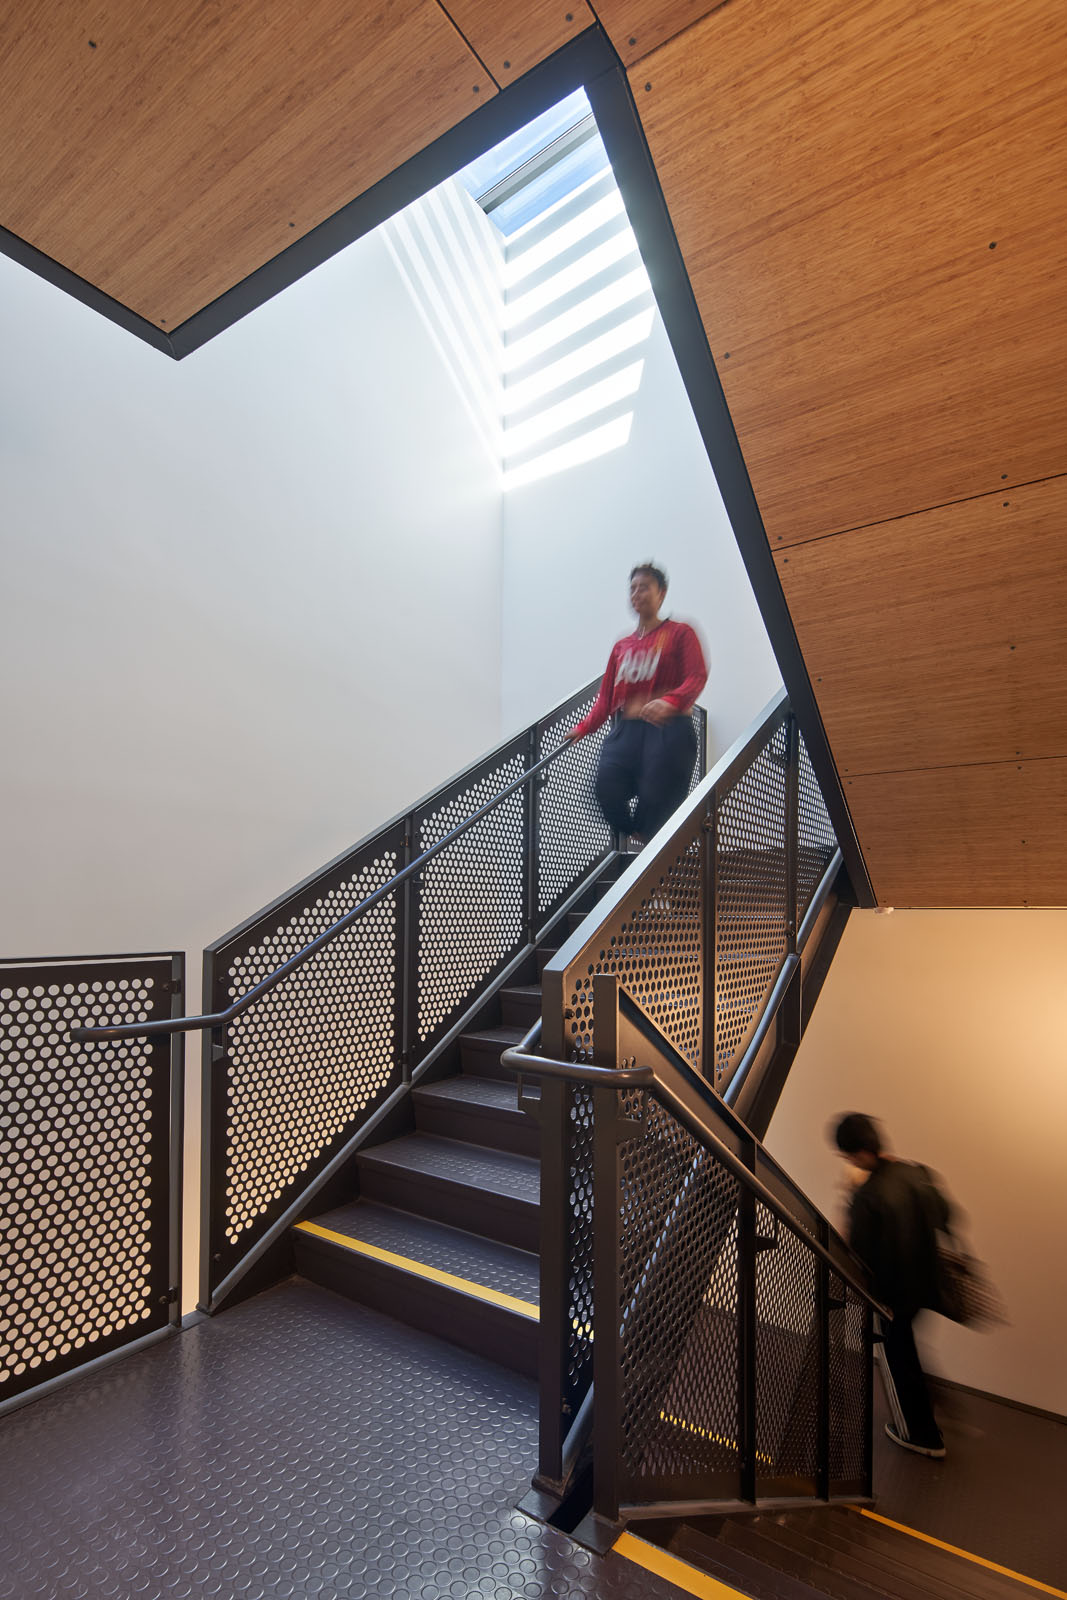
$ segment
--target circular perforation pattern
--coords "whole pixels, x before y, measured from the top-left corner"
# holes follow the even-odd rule
[[[785,791],[787,730],[783,725],[774,735],[719,805],[717,817],[716,986],[715,1088],[724,1089],[786,951]]]
[[[540,780],[539,805],[537,906],[540,916],[549,913],[612,846],[612,835],[603,818],[595,798],[593,784],[599,756],[608,727],[604,728],[574,744],[551,765]],[[591,695],[542,728],[538,743],[538,761],[558,749],[569,732],[593,705],[595,696]]]
[[[815,1478],[817,1441],[818,1350],[816,1309],[817,1265],[815,1256],[800,1237],[757,1202],[757,1235],[774,1243],[757,1254],[757,1476],[771,1478],[788,1477]]]
[[[525,941],[523,921],[523,863],[525,800],[521,788],[494,808],[431,861],[421,874],[418,886],[418,1038],[425,1044]],[[431,847],[523,774],[525,764],[521,752],[486,773],[418,823],[419,852]]]
[[[798,839],[797,858],[797,905],[798,925],[802,921],[813,894],[837,847],[838,842],[804,742],[801,737],[799,751]]]
[[[869,1372],[865,1346],[865,1311],[863,1301],[832,1272],[830,1278],[831,1307],[843,1301],[840,1309],[832,1308],[829,1316],[830,1336],[829,1385],[830,1410],[830,1478],[832,1484],[862,1487],[866,1468],[866,1392]]]
[[[621,1146],[621,1171],[617,1220],[620,1257],[620,1442],[629,1485],[647,1496],[659,1479],[691,1477],[695,1485],[712,1474],[726,1474],[735,1485],[738,1468],[736,1351],[738,1183],[653,1096],[633,1090],[621,1096],[623,1116],[644,1122],[644,1135]]]
[[[566,1086],[568,1111],[567,1192],[567,1362],[562,1395],[574,1415],[592,1379],[594,1207],[593,1170],[593,1097],[591,1089],[570,1083]]]
[[[152,1046],[138,1038],[104,1045],[75,1045],[68,1040],[71,1027],[142,1021],[153,1015],[156,980],[146,974],[24,984],[0,973],[0,1167],[4,1175],[4,1249],[0,1267],[0,1389],[32,1372],[46,1377],[48,1365],[134,1326],[154,1313],[151,1274],[152,1193]]]
[[[234,1244],[328,1148],[353,1128],[360,1116],[389,1090],[398,1071],[399,1048],[397,1007],[398,917],[395,892],[386,896],[231,1023],[227,1033],[227,1143],[226,1238]],[[397,855],[386,851],[230,961],[227,986],[233,999],[244,993],[384,883],[398,870]]]
[[[602,928],[599,942],[567,971],[571,1060],[591,1060],[593,1041],[593,978],[600,973],[617,975],[623,988],[690,1062],[699,1063],[701,1048],[703,957],[703,929],[701,859],[704,837],[697,818],[667,868],[653,882],[641,881],[638,898],[625,904],[617,917]]]

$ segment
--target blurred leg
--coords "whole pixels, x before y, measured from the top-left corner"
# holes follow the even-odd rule
[[[607,737],[601,751],[594,785],[596,797],[608,826],[617,833],[624,834],[631,830],[631,801],[637,790],[645,725],[636,721],[621,720]]]
[[[650,838],[682,803],[688,794],[696,753],[696,735],[690,716],[678,716],[661,726],[646,725],[647,733],[637,788],[638,803],[633,822],[634,830]]]

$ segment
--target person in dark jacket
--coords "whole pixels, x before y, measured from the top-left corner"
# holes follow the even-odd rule
[[[853,1112],[840,1120],[834,1131],[836,1146],[861,1178],[851,1200],[849,1236],[852,1247],[871,1272],[873,1294],[893,1312],[892,1321],[885,1324],[883,1349],[890,1380],[887,1387],[894,1419],[886,1424],[886,1434],[897,1444],[916,1453],[941,1459],[945,1454],[944,1441],[936,1421],[914,1339],[913,1320],[922,1308],[938,1309],[941,1302],[941,1276],[938,1261],[937,1232],[949,1224],[950,1208],[925,1167],[895,1159],[884,1151],[881,1133],[872,1118]]]

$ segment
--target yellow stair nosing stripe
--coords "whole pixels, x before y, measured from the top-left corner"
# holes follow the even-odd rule
[[[865,1507],[852,1507],[857,1513],[888,1527],[1009,1578],[1022,1584],[1054,1597],[1058,1600],[1067,1600],[1066,1592],[986,1558],[970,1552],[906,1525],[897,1522]]]
[[[484,1302],[516,1313],[531,1320],[539,1320],[539,1307],[532,1303],[487,1287],[457,1275],[449,1273],[342,1233],[324,1227],[314,1222],[302,1222],[295,1225],[297,1230],[338,1244],[352,1252],[411,1273],[426,1280],[445,1287],[454,1288]]]
[[[746,1600],[741,1591],[730,1587],[677,1557],[666,1552],[625,1530],[613,1545],[613,1552],[672,1583],[677,1587],[700,1600]]]

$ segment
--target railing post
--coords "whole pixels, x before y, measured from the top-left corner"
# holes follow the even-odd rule
[[[524,829],[524,895],[523,918],[528,942],[533,942],[538,926],[539,801],[540,777],[529,777],[525,786]],[[529,728],[526,758],[526,766],[528,772],[537,764],[540,735],[540,723]]]
[[[739,1499],[752,1503],[756,1502],[757,1432],[757,1361],[756,1200],[753,1191],[742,1183],[739,1196],[738,1227],[737,1419],[739,1452]]]
[[[620,1467],[619,1390],[620,1357],[619,1314],[620,1286],[619,1195],[620,1172],[619,1093],[615,1088],[595,1088],[593,1092],[594,1121],[594,1343],[593,1512],[611,1524],[618,1520]]]
[[[201,1096],[201,1259],[199,1308],[206,1311],[210,1309],[215,1287],[223,1275],[220,1270],[226,1188],[225,1144],[225,1028],[220,1026],[205,1031],[203,1039]],[[224,988],[212,959],[205,961],[204,990]],[[215,1009],[213,1002],[205,996],[205,1010]]]
[[[174,1327],[181,1323],[181,1293],[183,1258],[184,1140],[185,1114],[185,1035],[174,1033],[169,1040],[170,1113],[169,1146],[169,1288],[174,1290],[169,1309],[169,1320]],[[174,954],[171,966],[171,1018],[179,1018],[185,1013],[185,954]]]
[[[795,714],[791,710],[786,722],[786,763],[784,836],[786,895],[786,913],[787,953],[795,953],[797,946],[798,916],[798,844],[799,794],[799,729]]]
[[[399,970],[398,975],[400,1026],[400,1060],[402,1081],[405,1085],[411,1082],[418,1025],[418,951],[417,924],[419,900],[415,880],[416,875],[406,878],[402,886],[399,913]],[[416,815],[410,814],[405,818],[401,854],[401,870],[407,867],[417,854],[416,835]]]
[[[568,1344],[567,1293],[569,1278],[568,1241],[568,1113],[569,1085],[557,1079],[541,1079],[539,1113],[541,1153],[540,1199],[539,1394],[540,1405],[538,1474],[534,1486],[562,1490],[564,1441],[569,1424],[573,1419],[563,1411]]]
[[[715,1088],[717,919],[718,877],[718,792],[713,788],[708,796],[706,814],[701,834],[702,974],[701,1069],[709,1084]]]
[[[830,1467],[830,1302],[829,1269],[826,1259],[815,1257],[816,1281],[817,1365],[817,1410],[816,1497],[823,1500],[829,1499]],[[817,1238],[825,1249],[829,1244],[828,1228],[824,1218],[819,1220]]]

